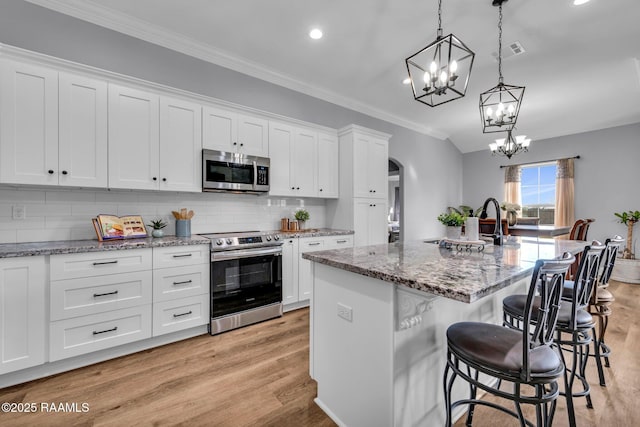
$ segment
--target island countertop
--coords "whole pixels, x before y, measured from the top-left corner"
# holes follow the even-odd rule
[[[559,258],[564,252],[579,253],[587,243],[580,241],[510,237],[508,244],[501,246],[486,245],[483,251],[447,249],[436,244],[420,241],[378,245],[345,249],[304,253],[302,257],[309,260],[409,288],[469,303],[491,294],[531,274],[536,260]]]

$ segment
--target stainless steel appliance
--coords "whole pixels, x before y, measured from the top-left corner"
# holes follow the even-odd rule
[[[218,233],[201,235],[211,240],[210,284],[211,316],[209,331],[211,335],[255,323],[282,315],[282,243],[279,235],[256,232],[239,232],[237,233]]]
[[[202,157],[203,168],[202,173],[202,188],[204,192],[239,192],[255,194],[261,194],[269,191],[269,174],[270,162],[269,158],[212,150],[204,149]]]

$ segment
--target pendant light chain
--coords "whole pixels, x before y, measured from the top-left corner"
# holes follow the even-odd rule
[[[498,59],[499,79],[499,83],[503,83],[502,66],[502,21],[503,17],[502,10],[502,4],[500,4],[499,7],[499,20],[498,27],[499,31],[498,44]]]
[[[438,9],[438,30],[441,31],[442,29],[442,20],[441,16],[442,4],[442,0],[439,0]]]

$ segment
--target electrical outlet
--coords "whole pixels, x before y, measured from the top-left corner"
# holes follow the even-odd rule
[[[12,218],[15,220],[24,220],[26,217],[26,206],[24,205],[14,205],[12,208]]]
[[[341,303],[337,303],[337,312],[338,316],[350,322],[352,322],[353,314],[353,310],[352,308]]]

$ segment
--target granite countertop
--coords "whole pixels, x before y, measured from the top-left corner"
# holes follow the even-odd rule
[[[274,234],[280,234],[282,238],[295,238],[318,237],[334,236],[347,235],[353,235],[355,231],[351,230],[346,230],[326,228],[319,228],[315,229],[310,229],[295,231],[287,231],[275,230],[267,233]]]
[[[500,246],[487,245],[482,253],[475,249],[471,251],[444,248],[432,243],[421,241],[378,245],[308,253],[303,253],[302,258],[416,290],[438,295],[468,303],[476,301],[530,275],[537,259],[547,259],[558,258],[566,251],[576,254],[582,250],[587,242],[523,237],[511,238],[508,245]]]
[[[147,248],[173,246],[183,246],[205,244],[209,244],[210,240],[197,235],[193,235],[190,237],[184,237],[168,236],[161,238],[150,238],[115,240],[100,242],[97,240],[82,240],[58,241],[6,244],[0,244],[0,258],[61,254],[108,251]]]

